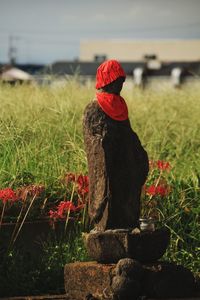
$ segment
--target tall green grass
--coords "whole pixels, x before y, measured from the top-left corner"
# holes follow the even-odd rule
[[[20,86],[12,87],[4,85],[0,86],[0,188],[12,185],[21,176],[27,173],[32,175],[35,183],[43,183],[53,188],[54,184],[63,173],[70,172],[87,173],[87,163],[83,144],[82,125],[82,117],[85,106],[94,98],[95,90],[81,85],[75,80],[67,81],[65,86],[57,88],[30,86]],[[172,167],[169,175],[169,179],[172,191],[169,197],[161,203],[162,212],[166,220],[166,225],[170,227],[172,234],[172,242],[166,257],[183,263],[197,272],[200,261],[199,254],[200,229],[199,220],[200,210],[199,206],[200,149],[200,85],[191,85],[178,90],[166,88],[140,90],[136,89],[124,89],[123,94],[127,102],[129,110],[129,117],[133,128],[139,136],[142,143],[148,152],[149,158],[155,160],[159,159],[169,161]]]
[[[82,124],[82,112],[86,103],[92,96],[92,92],[78,85],[72,81],[64,88],[57,90],[46,88],[42,88],[27,86],[19,86],[15,87],[1,86],[0,91],[0,101],[1,105],[0,116],[0,165],[1,171],[0,179],[1,185],[7,185],[14,180],[17,175],[24,172],[29,172],[39,181],[47,183],[53,181],[64,172],[71,170],[72,171],[86,172],[86,160],[83,145],[81,128]]]

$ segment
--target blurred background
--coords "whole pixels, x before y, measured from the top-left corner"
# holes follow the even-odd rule
[[[78,74],[83,77],[81,81],[88,82],[95,76],[96,69],[101,62],[107,59],[116,59],[121,62],[128,76],[135,85],[144,86],[148,78],[159,78],[170,77],[171,83],[175,86],[179,86],[185,77],[199,79],[200,69],[200,0],[122,0],[103,0],[99,1],[89,0],[61,0],[57,1],[51,0],[0,0],[0,64],[2,80],[12,82],[17,78],[22,81],[35,79],[39,82],[44,82],[44,74],[52,74],[58,76]]]

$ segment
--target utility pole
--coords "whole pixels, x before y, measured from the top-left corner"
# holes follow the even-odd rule
[[[9,36],[8,47],[8,56],[9,62],[11,65],[15,65],[16,61],[17,53],[17,49],[14,45],[14,41],[18,39],[17,37],[11,35]]]

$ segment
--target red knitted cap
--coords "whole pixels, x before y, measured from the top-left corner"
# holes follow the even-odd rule
[[[96,75],[96,89],[99,89],[109,84],[115,80],[120,77],[126,77],[126,75],[123,69],[120,64],[117,60],[109,60],[104,62],[98,67]]]

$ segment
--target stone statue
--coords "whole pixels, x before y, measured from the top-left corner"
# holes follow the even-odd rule
[[[98,90],[95,100],[88,104],[85,110],[83,124],[84,140],[88,163],[90,187],[89,192],[89,215],[92,223],[95,227],[97,231],[104,231],[108,229],[129,229],[139,227],[141,189],[147,177],[149,167],[147,154],[142,146],[136,133],[132,129],[128,117],[128,109],[125,101],[120,95],[121,90],[126,77],[125,73],[120,64],[115,60],[108,60],[101,64],[97,70],[96,81],[96,89]]]

